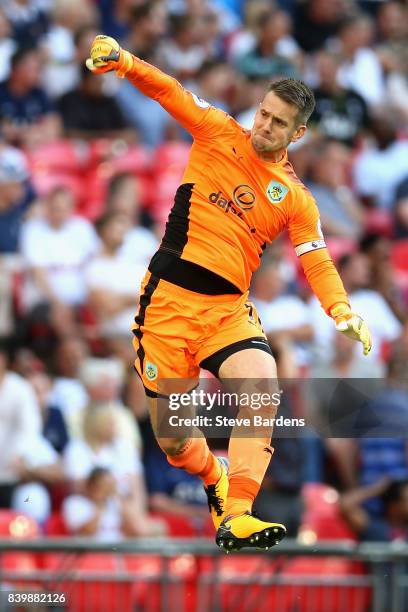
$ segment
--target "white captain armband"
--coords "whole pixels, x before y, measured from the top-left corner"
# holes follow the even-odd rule
[[[312,251],[318,250],[326,247],[326,244],[324,240],[320,239],[321,240],[316,240],[309,242],[304,243],[297,246],[295,248],[296,255],[299,257],[302,255]]]

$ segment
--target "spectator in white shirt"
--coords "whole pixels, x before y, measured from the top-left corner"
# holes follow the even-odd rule
[[[114,477],[119,494],[126,499],[127,503],[141,524],[147,519],[147,500],[141,460],[135,446],[126,439],[118,435],[115,425],[115,413],[111,406],[94,404],[88,407],[84,416],[83,431],[83,437],[71,440],[65,450],[64,457],[65,475],[70,481],[74,491],[82,495],[85,490],[87,478],[95,467],[102,467],[110,470]]]
[[[0,345],[0,507],[10,507],[31,516],[41,524],[48,518],[51,508],[47,486],[61,481],[63,474],[57,453],[42,434],[42,422],[40,408],[33,389],[29,383],[17,374],[7,369],[7,354]]]
[[[122,338],[129,342],[130,333],[138,302],[139,287],[145,273],[145,266],[141,264],[138,266],[132,261],[120,254],[120,250],[123,244],[128,225],[126,216],[118,213],[107,212],[95,223],[101,242],[101,251],[88,265],[85,272],[85,278],[89,296],[89,302],[96,316],[100,335],[104,338],[111,338],[116,340]]]
[[[14,461],[12,465],[19,478],[19,483],[13,491],[12,502],[12,509],[27,514],[33,518],[41,525],[45,523],[51,512],[51,501],[49,492],[47,487],[62,483],[64,478],[62,463],[58,454],[49,441],[41,434],[31,434],[25,441],[24,447],[20,451],[19,455]]]
[[[253,280],[251,298],[256,308],[264,330],[272,347],[276,343],[280,343],[282,337],[290,343],[296,345],[296,360],[299,365],[304,365],[307,360],[307,353],[303,344],[313,339],[313,329],[309,321],[308,308],[298,296],[288,294],[282,267],[279,260],[266,258],[262,263],[261,267],[255,274]]]
[[[119,253],[136,264],[142,264],[147,266],[151,258],[158,248],[158,240],[151,230],[141,225],[142,210],[141,195],[142,190],[140,180],[133,173],[123,172],[112,177],[109,184],[106,205],[106,211],[120,213],[126,216],[128,229],[124,237],[123,243],[119,251]]]
[[[27,268],[27,277],[24,290],[24,299],[27,310],[31,311],[36,307],[36,317],[50,319],[53,328],[57,335],[68,335],[75,332],[75,307],[86,302],[86,289],[84,277],[84,266],[97,248],[98,242],[93,226],[87,221],[74,215],[74,199],[72,194],[66,187],[58,187],[51,191],[46,200],[44,217],[32,219],[25,223],[22,232],[21,249]]]
[[[338,73],[339,84],[346,89],[352,89],[362,96],[370,107],[378,107],[384,102],[384,90],[385,82],[381,64],[374,50],[370,48],[373,40],[374,31],[373,22],[367,15],[357,15],[346,19],[340,28],[338,35],[340,46],[339,51],[343,60]]]
[[[391,342],[399,336],[402,330],[402,326],[381,294],[370,288],[370,266],[367,256],[359,252],[344,255],[338,262],[337,266],[350,300],[352,312],[358,312],[368,325],[373,337],[373,347],[368,357],[363,358],[380,363],[382,346],[386,342]],[[318,361],[327,362],[333,356],[334,348],[334,338],[336,333],[332,320],[326,315],[318,301],[313,296],[310,302],[310,312],[309,317],[312,322],[315,332],[315,345],[316,357]],[[362,353],[355,353],[362,358]]]
[[[21,476],[16,468],[16,463],[27,445],[27,441],[31,438],[41,434],[41,419],[39,406],[33,390],[27,381],[17,374],[8,369],[8,358],[5,346],[0,345],[0,507],[10,507],[12,493]]]
[[[118,494],[116,482],[112,474],[108,469],[101,467],[96,467],[90,473],[86,481],[83,495],[72,495],[66,498],[62,507],[63,518],[68,529],[75,535],[93,537],[98,540],[115,541],[128,537],[163,535],[165,530],[162,522],[150,519],[141,520],[133,511],[127,500]]]
[[[97,358],[91,357],[83,361],[79,371],[79,378],[84,386],[88,399],[88,403],[95,404],[95,403],[107,405],[111,408],[115,423],[115,430],[118,436],[122,438],[140,453],[142,444],[141,437],[137,423],[130,409],[123,404],[121,396],[125,382],[125,365],[117,358]],[[80,435],[84,416],[87,409],[85,406],[84,409],[73,414],[70,423],[74,435]]]
[[[368,205],[390,210],[394,202],[397,186],[408,174],[408,141],[398,140],[397,127],[393,116],[383,116],[373,119],[371,126],[371,131],[374,138],[367,148],[362,150],[357,156],[353,165],[353,175],[355,188],[358,194]]]
[[[56,371],[56,375],[50,396],[50,402],[60,408],[69,431],[69,435],[75,435],[71,424],[76,418],[77,413],[83,410],[87,404],[88,400],[88,395],[83,383],[79,378],[79,374],[82,364],[89,355],[89,350],[85,342],[82,338],[75,336],[61,338],[53,355],[53,365]]]

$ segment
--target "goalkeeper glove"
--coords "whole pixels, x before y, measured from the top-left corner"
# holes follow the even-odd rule
[[[348,337],[354,340],[360,341],[363,345],[363,349],[364,355],[367,355],[370,351],[372,347],[372,341],[371,334],[367,325],[359,315],[352,313],[349,306],[345,304],[338,304],[330,309],[330,314],[335,322],[336,330],[341,332]]]
[[[98,74],[114,70],[120,78],[124,78],[126,74],[133,66],[133,56],[127,51],[122,49],[117,41],[113,38],[103,35],[97,35],[93,42],[90,53],[90,57],[86,61],[86,65],[89,70]]]

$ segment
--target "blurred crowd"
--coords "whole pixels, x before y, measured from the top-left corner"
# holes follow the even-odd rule
[[[131,84],[112,75],[95,76],[83,67],[94,36],[101,32],[117,38],[124,47],[176,77],[191,91],[227,112],[248,129],[268,83],[282,77],[303,78],[315,91],[316,105],[306,137],[288,149],[292,165],[318,201],[326,241],[348,291],[353,309],[364,317],[373,333],[374,350],[364,359],[360,348],[338,334],[307,286],[287,236],[280,236],[265,253],[250,290],[276,358],[281,379],[359,378],[386,381],[375,401],[383,410],[400,418],[408,409],[408,27],[408,1],[395,0],[0,0],[0,506],[31,515],[47,534],[55,523],[64,532],[101,538],[188,533],[211,534],[202,486],[196,478],[168,465],[153,437],[140,383],[134,371],[130,328],[137,308],[139,286],[149,259],[156,249],[189,153],[190,138],[155,101],[145,98]],[[303,491],[308,482],[339,489],[342,518],[359,536],[393,540],[408,528],[408,458],[406,439],[396,436],[385,439],[276,439],[276,450],[257,504],[273,519],[287,521],[291,536],[297,534],[309,502]],[[330,398],[318,387],[311,406],[296,407],[314,416],[324,412]],[[225,452],[225,440],[217,450]]]

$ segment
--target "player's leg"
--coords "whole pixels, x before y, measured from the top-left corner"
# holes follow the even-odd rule
[[[285,535],[285,527],[279,524],[264,523],[251,515],[252,504],[258,492],[274,450],[270,445],[276,408],[280,401],[276,370],[276,365],[255,308],[247,299],[247,295],[243,295],[237,299],[217,305],[208,312],[208,323],[209,335],[199,354],[201,367],[210,371],[222,381],[228,392],[242,393],[241,397],[256,398],[261,393],[268,394],[269,402],[262,402],[261,408],[256,411],[256,415],[262,419],[262,427],[258,426],[253,418],[255,413],[248,403],[241,402],[238,417],[248,418],[251,425],[234,426],[229,445],[230,472],[228,497],[225,504],[227,517],[234,516],[232,520],[226,521],[228,526],[232,525],[232,546],[236,548],[259,545],[266,548],[278,542]],[[217,533],[217,541],[221,532],[227,530],[222,524]],[[261,534],[257,541],[256,534]]]
[[[239,410],[238,417],[251,419],[255,414],[261,420],[262,425],[252,425],[251,429],[237,425],[232,430],[229,445],[230,472],[228,497],[226,504],[226,515],[217,532],[216,540],[219,546],[224,547],[228,550],[236,550],[245,546],[263,548],[267,549],[276,544],[284,537],[286,530],[284,526],[278,523],[265,522],[252,514],[252,504],[259,490],[274,450],[270,445],[279,397],[279,391],[276,376],[276,365],[273,357],[265,351],[249,348],[235,353],[226,358],[219,368],[219,378],[227,385],[229,390],[236,388],[239,393],[245,393],[249,397],[259,397],[259,393],[270,399],[255,411],[251,406],[251,401]]]
[[[215,456],[210,450],[203,434],[199,428],[194,427],[187,431],[180,427],[180,433],[175,429],[174,435],[169,435],[168,420],[166,414],[165,398],[160,398],[147,397],[153,430],[159,445],[165,454],[169,463],[175,467],[183,469],[189,473],[198,476],[203,482],[207,496],[209,508],[215,526],[217,530],[225,513],[225,502],[228,490],[228,462]]]
[[[172,393],[186,393],[197,385],[199,369],[190,356],[187,342],[190,333],[187,316],[183,314],[192,311],[190,316],[194,318],[194,303],[188,304],[188,295],[179,295],[180,292],[189,293],[163,281],[158,282],[148,273],[142,287],[140,305],[135,321],[134,334],[134,348],[136,352],[135,367],[143,383],[147,397],[153,430],[159,445],[165,453],[170,464],[200,477],[206,489],[215,526],[219,526],[225,507],[218,501],[216,493],[221,483],[226,496],[228,481],[226,468],[210,451],[202,432],[197,428],[186,428],[171,424],[170,417],[180,413],[170,411],[168,396]],[[181,317],[179,303],[187,304]]]

